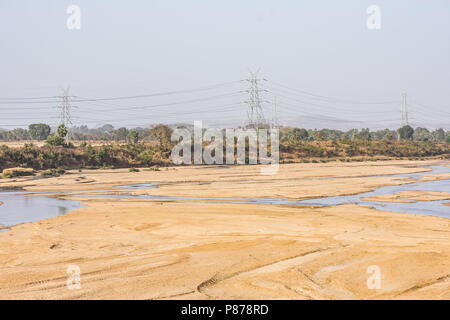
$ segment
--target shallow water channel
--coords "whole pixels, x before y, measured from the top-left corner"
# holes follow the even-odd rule
[[[200,201],[205,202],[266,204],[281,205],[306,205],[325,206],[346,204],[350,203],[373,207],[380,210],[395,212],[429,215],[450,218],[450,206],[443,205],[450,202],[450,200],[436,201],[417,201],[410,203],[378,202],[361,200],[370,197],[414,190],[423,191],[450,192],[450,179],[424,182],[419,181],[422,175],[449,173],[450,167],[442,166],[431,166],[432,171],[409,174],[399,174],[391,176],[413,178],[417,182],[394,186],[381,187],[373,191],[355,195],[328,197],[296,201],[272,198],[219,198],[140,195],[124,194],[123,191],[130,190],[155,188],[162,183],[149,183],[120,186],[113,191],[122,191],[122,194],[92,194],[92,192],[104,192],[113,190],[103,190],[89,191],[90,194],[75,194],[70,196],[109,198],[114,198],[122,200],[137,199],[166,200],[179,202]],[[9,190],[2,190],[0,194],[0,199],[3,203],[0,207],[0,225],[6,227],[26,222],[32,222],[58,216],[79,208],[83,207],[81,201],[66,200],[50,196],[33,196],[34,192],[29,192]],[[56,194],[71,194],[71,192],[52,192]],[[3,228],[0,232],[8,230]]]

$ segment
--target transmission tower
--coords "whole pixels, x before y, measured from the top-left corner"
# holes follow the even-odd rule
[[[407,104],[406,99],[407,95],[408,94],[404,93],[402,95],[402,126],[404,126],[409,125],[408,114]]]
[[[60,124],[64,124],[68,131],[68,132],[65,138],[66,142],[66,144],[69,144],[70,138],[70,129],[69,129],[73,124],[71,118],[71,107],[69,101],[69,89],[62,89],[62,95],[59,97],[62,99],[61,104],[59,107],[60,111]]]
[[[250,85],[248,92],[249,94],[249,100],[245,102],[247,103],[249,107],[247,112],[248,122],[249,127],[254,128],[258,128],[266,123],[261,106],[262,102],[260,98],[260,92],[265,91],[258,88],[258,83],[263,80],[257,77],[258,72],[254,72],[250,71],[250,78],[245,80],[249,81]]]

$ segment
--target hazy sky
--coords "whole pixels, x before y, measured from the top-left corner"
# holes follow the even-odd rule
[[[248,68],[260,69],[261,84],[267,92],[262,92],[263,99],[270,101],[277,95],[279,122],[310,127],[399,127],[401,92],[407,92],[411,122],[416,125],[441,126],[450,130],[450,0],[377,0],[373,1],[357,0],[274,1],[264,0],[172,0],[156,1],[44,0],[40,1],[0,0],[0,127],[22,126],[37,122],[57,123],[57,102],[31,99],[44,103],[12,103],[7,99],[60,95],[60,88],[70,86],[71,95],[88,98],[103,98],[138,95],[198,88],[248,78]],[[240,124],[246,119],[245,92],[248,84],[244,81],[204,91],[125,100],[75,103],[74,123],[95,126],[102,123],[133,126],[162,122],[203,120],[211,124]],[[365,11],[370,4],[381,7],[381,30],[369,30],[366,25],[368,15]],[[79,5],[81,12],[81,30],[69,30],[66,25],[68,5]],[[267,118],[271,118],[271,105],[266,103],[263,110]],[[385,104],[355,104],[359,102],[389,102]],[[310,92],[319,96],[304,94],[300,91]],[[205,98],[197,103],[188,101]],[[279,86],[287,86],[298,91]]]

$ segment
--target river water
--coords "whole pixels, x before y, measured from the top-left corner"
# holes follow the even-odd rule
[[[330,197],[295,201],[291,200],[272,198],[222,198],[188,197],[159,196],[147,195],[115,194],[107,195],[101,194],[75,195],[71,197],[85,197],[116,198],[121,200],[138,199],[165,200],[181,202],[195,201],[229,203],[243,203],[285,205],[305,205],[326,206],[346,204],[355,204],[373,207],[380,210],[405,213],[429,215],[450,218],[450,206],[443,205],[450,202],[450,200],[436,201],[417,201],[410,203],[399,203],[366,201],[361,199],[381,195],[394,194],[399,192],[415,190],[422,191],[450,192],[450,180],[443,180],[423,182],[419,181],[422,175],[449,173],[450,167],[442,166],[431,166],[432,171],[419,173],[391,175],[395,177],[408,177],[416,180],[416,182],[402,185],[381,187],[373,191],[354,195]],[[34,192],[5,191],[0,191],[0,199],[3,203],[0,207],[0,225],[7,227],[21,223],[41,220],[61,215],[76,209],[83,207],[81,201],[67,200],[49,196],[28,196]],[[144,183],[117,187],[115,191],[119,190],[123,191],[130,190],[155,188],[161,183]],[[97,190],[93,192],[103,192],[111,190]],[[55,194],[68,192],[54,192]],[[3,228],[0,232],[8,230]]]
[[[0,201],[4,203],[0,207],[0,225],[7,227],[21,223],[28,222],[32,222],[49,218],[64,214],[76,209],[83,207],[81,203],[77,201],[66,200],[53,197],[41,196],[23,196],[31,193],[27,192],[7,191],[0,191]],[[1,232],[7,229],[0,230],[0,231]]]

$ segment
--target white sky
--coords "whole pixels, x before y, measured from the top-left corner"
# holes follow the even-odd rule
[[[279,122],[298,126],[343,128],[354,127],[398,127],[400,123],[400,102],[385,105],[363,104],[336,104],[274,86],[275,83],[324,96],[364,102],[399,101],[402,92],[408,92],[409,111],[412,124],[450,129],[450,2],[446,0],[380,0],[312,1],[224,0],[104,1],[82,0],[64,1],[60,0],[36,1],[0,0],[0,99],[59,95],[61,87],[70,86],[71,95],[93,98],[127,96],[195,88],[248,78],[248,68],[261,69],[260,76],[268,80],[264,99],[271,101],[274,94],[278,97]],[[177,122],[199,120],[212,124],[241,124],[246,116],[246,107],[241,102],[245,100],[247,83],[243,82],[204,92],[98,103],[74,103],[74,123],[92,126],[109,123],[115,126],[142,126],[158,122]],[[40,122],[58,123],[56,103],[49,102],[41,104],[0,103],[0,129]],[[81,30],[68,30],[66,9],[71,3],[81,7]],[[367,6],[377,4],[381,9],[381,30],[367,30]],[[237,94],[195,103],[168,104],[229,93]],[[265,116],[271,118],[271,105],[265,104]],[[167,106],[147,108],[135,107],[159,105]]]

